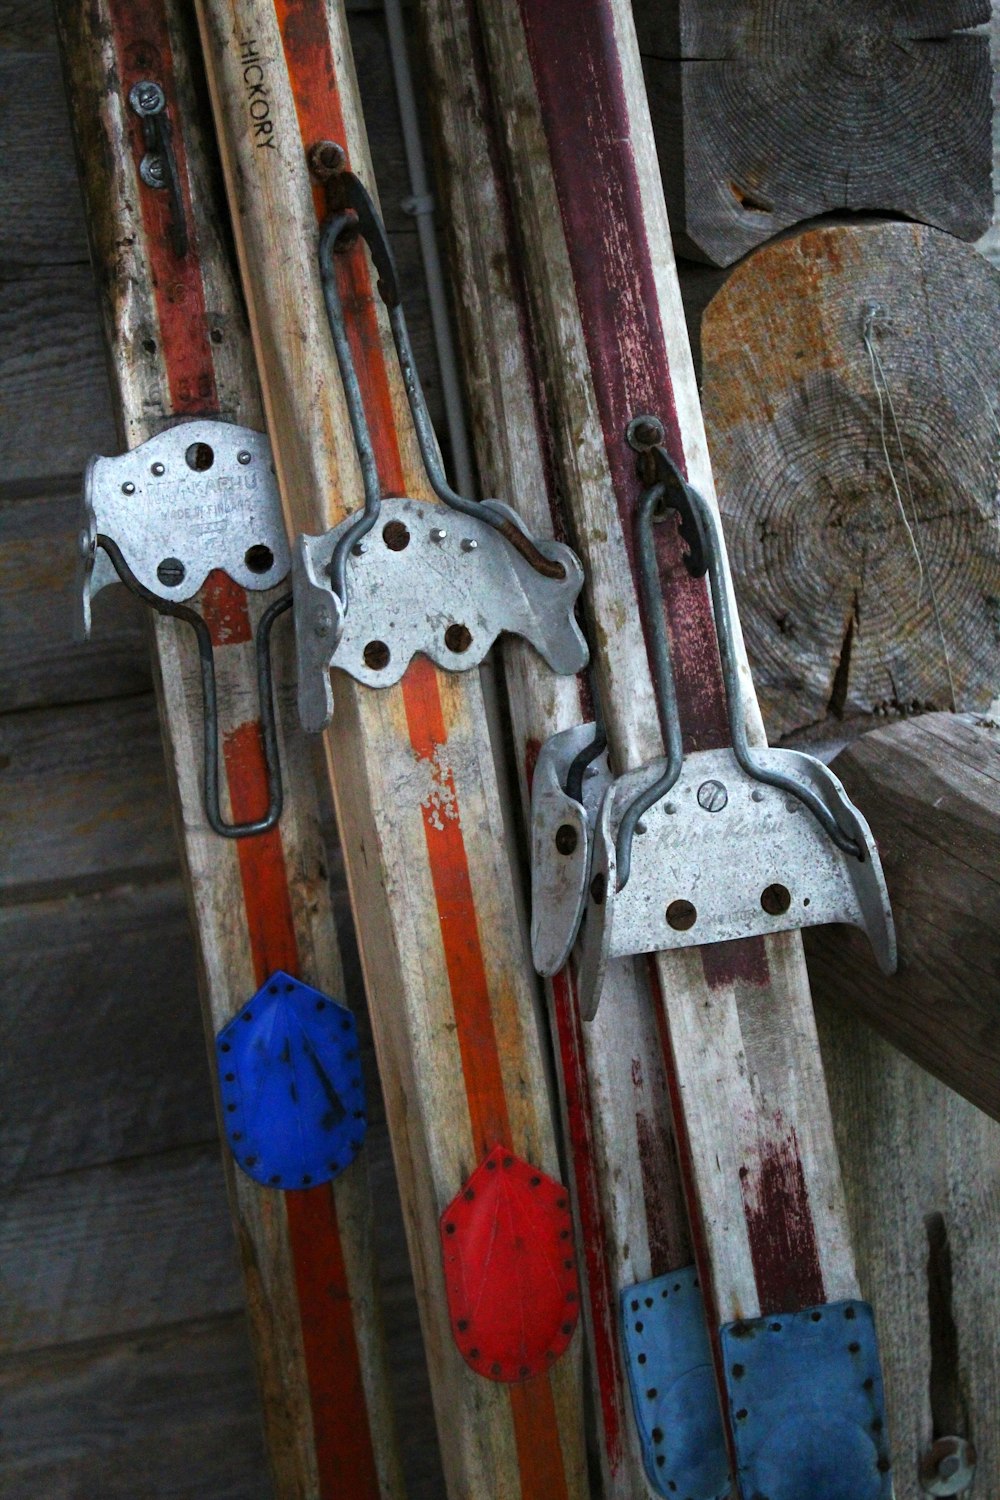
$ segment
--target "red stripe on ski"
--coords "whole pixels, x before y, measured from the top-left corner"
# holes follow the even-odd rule
[[[177,104],[173,55],[160,0],[108,0],[124,99],[135,82],[151,77],[163,87],[173,130],[172,139],[189,237],[189,254],[181,260],[173,252],[167,194],[140,189],[140,203],[159,326],[160,356],[166,374],[172,412],[186,416],[216,412],[218,395],[207,324],[205,293],[197,254],[184,139]],[[380,1491],[334,1202],[330,1187],[315,1190],[326,1200],[324,1209],[311,1217],[310,1233],[301,1234],[301,1214],[289,1200],[312,1195],[285,1194],[310,1397],[322,1500],[342,1490],[344,1476],[355,1471],[357,1500],[378,1500]],[[260,985],[277,967],[298,974],[299,955],[283,847],[278,829],[237,842],[237,852],[256,982]],[[259,721],[245,722],[223,735],[223,753],[233,819],[240,822],[259,816],[268,804],[266,769]],[[200,598],[214,646],[245,644],[253,637],[245,591],[217,571],[208,580]],[[129,109],[131,136],[137,162],[144,152],[141,123]],[[316,1328],[336,1339],[337,1360],[316,1349]],[[331,1288],[337,1287],[341,1300],[328,1310]]]
[[[301,1321],[321,1495],[326,1500],[349,1495],[352,1500],[379,1500],[381,1490],[374,1455],[352,1311],[351,1292],[343,1256],[332,1186],[327,1184],[312,1189],[290,1191],[284,1194],[300,1309],[309,1309]]]
[[[750,1247],[762,1316],[815,1306],[825,1301],[825,1292],[808,1191],[794,1128],[782,1138],[762,1143],[754,1170],[741,1179]]]
[[[587,1275],[586,1288],[591,1317],[592,1334],[606,1455],[611,1476],[616,1474],[623,1458],[625,1413],[623,1381],[617,1333],[618,1322],[615,1292],[610,1275],[605,1229],[594,1162],[592,1112],[579,1003],[569,965],[551,980],[553,1006],[563,1079],[564,1101],[570,1142],[581,1240]]]
[[[428,661],[417,658],[400,682],[411,742],[417,756],[433,764],[440,788],[448,794],[448,816],[442,816],[433,799],[424,807],[424,826],[474,1136],[484,1155],[495,1143],[512,1145],[503,1078],[461,820],[452,774],[440,752],[448,740],[438,674]],[[384,495],[404,495],[405,485],[394,414],[368,268],[362,255],[338,258],[337,275],[351,345]],[[332,137],[346,149],[346,131],[324,7],[311,0],[273,0],[304,147]],[[531,1382],[532,1400],[525,1399],[525,1386],[511,1386],[511,1403],[523,1496],[528,1500],[545,1493],[559,1500],[566,1496],[566,1479],[550,1380],[546,1374]],[[321,198],[315,194],[318,215],[322,215]]]
[[[128,104],[128,94],[135,83],[149,78],[159,83],[165,92],[167,112],[173,127],[173,144],[190,246],[189,254],[182,259],[174,254],[170,234],[170,196],[166,191],[138,190],[159,321],[160,355],[167,375],[172,409],[178,415],[214,413],[218,406],[215,372],[206,336],[206,304],[197,255],[184,139],[180,129],[173,58],[161,0],[109,0],[123,100],[136,162],[145,154],[141,121]]]

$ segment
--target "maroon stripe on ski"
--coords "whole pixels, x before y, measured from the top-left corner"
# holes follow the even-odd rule
[[[574,0],[521,0],[521,12],[551,160],[613,485],[630,555],[633,544],[632,514],[640,488],[635,471],[635,456],[624,438],[629,421],[640,412],[659,416],[666,430],[666,446],[680,467],[684,460],[648,242],[612,19],[605,5]],[[681,562],[682,547],[672,525],[658,527],[658,551],[668,586],[664,594],[682,722],[688,749],[716,748],[728,742],[723,690],[709,598],[704,581],[690,579]]]
[[[680,467],[685,463],[632,142],[630,121],[612,15],[606,0],[518,0],[546,138],[613,486],[628,548],[633,546],[632,518],[639,487],[624,431],[632,417],[643,412],[658,416],[665,426],[667,447]],[[661,526],[658,543],[679,708],[687,750],[714,748],[728,743],[724,694],[709,595],[705,582],[691,580],[682,567],[679,538]],[[743,1187],[795,1225],[795,1252],[820,1267],[804,1174],[794,1141],[787,1152],[766,1154]],[[785,1237],[764,1229],[763,1216],[748,1211],[748,1226],[758,1290],[783,1288],[791,1298],[784,1310],[823,1300],[822,1278],[806,1276],[807,1287],[788,1286]],[[754,940],[722,962],[713,953],[705,967],[706,982],[769,982],[765,944]],[[688,1146],[680,1100],[675,1094],[675,1118],[682,1161]]]

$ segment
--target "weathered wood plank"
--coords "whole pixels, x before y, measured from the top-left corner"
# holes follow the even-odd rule
[[[703,397],[746,644],[769,733],[778,739],[807,728],[835,736],[842,724],[868,727],[874,714],[894,716],[924,708],[984,711],[1000,688],[1000,534],[996,525],[1000,351],[991,331],[1000,318],[1000,274],[970,248],[929,228],[889,223],[814,228],[758,250],[732,273],[702,319]]]
[[[4,200],[4,213],[0,229],[0,259],[4,279],[13,279],[16,267],[87,262],[87,245],[78,180],[70,140],[68,113],[58,56],[54,50],[17,52],[0,48],[0,179]]]
[[[1000,1118],[1000,797],[1000,731],[936,713],[864,735],[838,756],[833,765],[855,803],[864,809],[880,849],[897,927],[900,963],[896,976],[882,976],[870,962],[865,941],[853,928],[824,928],[812,930],[805,946],[815,993],[856,1012],[924,1067],[995,1118]]]
[[[0,985],[4,998],[0,1019],[0,1187],[8,1188],[26,1180],[213,1139],[217,1129],[197,994],[197,978],[184,892],[176,878],[161,883],[22,907],[0,907]]]
[[[117,452],[109,401],[104,349],[101,341],[91,273],[88,265],[43,266],[14,280],[0,279],[0,470],[6,483],[35,476],[80,474],[92,452]]]
[[[818,1001],[817,1014],[862,1288],[875,1307],[885,1375],[896,1500],[926,1500],[916,1475],[920,1459],[936,1436],[954,1435],[971,1439],[978,1451],[978,1470],[968,1500],[992,1500],[1000,1491],[1000,1340],[997,1335],[996,1299],[1000,1276],[1000,1126],[918,1067],[844,1009],[826,999]]]
[[[990,0],[928,0],[902,8],[892,0],[831,4],[818,0],[788,8],[774,0],[717,5],[713,0],[641,0],[636,9],[652,114],[671,221],[682,253],[725,266],[792,223],[842,209],[898,213],[970,240],[984,233],[992,214],[990,126],[990,57],[987,37],[952,34],[990,18]]]
[[[5,904],[118,883],[128,879],[151,880],[173,873],[176,863],[159,732],[152,697],[146,696],[0,715],[0,902]]]
[[[4,1412],[3,1441],[0,1445],[0,1488],[7,1500],[209,1500],[270,1500],[274,1493],[268,1479],[245,1322],[241,1312],[215,1318],[39,1354],[0,1358],[0,1403]]]
[[[7,1354],[153,1327],[238,1309],[242,1303],[236,1247],[226,1207],[224,1178],[216,1141],[36,1180],[6,1193],[0,1211],[0,1303],[3,1307],[3,1345]]]
[[[95,602],[92,638],[87,643],[74,639],[77,537],[80,525],[80,488],[71,491],[0,500],[0,631],[4,640],[0,659],[0,712],[150,692],[152,688],[144,605],[123,587],[106,589]]]

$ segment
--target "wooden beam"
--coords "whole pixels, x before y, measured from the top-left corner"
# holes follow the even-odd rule
[[[539,1025],[478,675],[446,674],[418,657],[397,687],[373,692],[338,674],[334,717],[326,744],[422,1318],[446,1476],[451,1494],[580,1496],[586,1493],[578,1341],[546,1372],[509,1388],[480,1376],[460,1352],[449,1326],[440,1238],[440,1213],[498,1143],[555,1175],[559,1171],[550,1097],[542,1066]],[[263,0],[198,0],[204,49],[270,430],[290,533],[320,533],[362,503],[358,462],[319,282],[317,211],[306,151],[322,138],[336,140],[367,187],[374,187],[342,6]],[[340,259],[383,493],[431,498],[420,464],[384,314],[375,301],[364,250]],[[256,133],[248,127],[247,89],[263,88],[271,130]]]
[[[836,757],[833,767],[853,798],[865,807],[881,850],[896,921],[900,958],[898,974],[887,978],[874,970],[845,928],[818,929],[809,935],[806,950],[815,993],[861,1016],[934,1075],[995,1118],[1000,1119],[1000,867],[1000,732],[989,723],[932,713],[864,735]]]
[[[194,38],[185,7],[170,0],[101,0],[83,9],[70,1],[58,7],[60,35],[99,288],[114,403],[123,446],[133,447],[181,417],[206,414],[260,426],[261,410],[243,309],[231,269],[192,66]],[[363,1164],[355,1164],[330,1186],[277,1195],[236,1170],[225,1153],[275,1489],[296,1500],[341,1493],[343,1475],[350,1472],[355,1495],[388,1500],[402,1493],[376,1290],[371,1202]],[[236,844],[213,835],[204,817],[200,779],[202,719],[196,650],[182,623],[156,616],[154,656],[168,764],[200,958],[206,1031],[211,1037],[279,966],[334,994],[342,993],[342,974],[329,895],[310,748],[285,714],[281,745],[287,799],[279,830]],[[227,598],[227,630],[218,631],[222,710],[241,719],[222,723],[228,796],[239,816],[253,816],[263,770],[253,657],[245,641],[262,604],[235,588]],[[130,87],[152,72],[165,91],[191,239],[188,255],[177,256],[168,237],[169,206],[139,180],[142,132],[127,103]],[[278,640],[278,699],[287,699],[292,641]],[[218,624],[211,587],[202,592],[201,607]]]
[[[991,332],[1000,317],[1000,274],[973,250],[934,230],[892,223],[817,227],[760,249],[732,273],[705,312],[701,327],[705,413],[747,645],[768,730],[778,740],[807,728],[831,738],[871,724],[872,717],[950,706],[984,712],[999,691],[1000,539],[995,520],[1000,399],[1000,353]]]
[[[791,224],[837,210],[872,210],[900,214],[972,241],[991,223],[991,72],[988,37],[954,34],[990,19],[990,0],[923,0],[902,8],[893,0],[874,0],[860,7],[814,0],[788,8],[776,0],[738,0],[722,6],[711,0],[638,0],[636,17],[668,207],[680,253],[725,266]]]

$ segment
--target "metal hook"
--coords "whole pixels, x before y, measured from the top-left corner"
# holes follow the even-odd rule
[[[433,492],[447,507],[492,526],[543,576],[556,579],[567,577],[563,563],[542,554],[525,528],[505,507],[461,496],[448,484],[410,341],[392,250],[383,224],[371,196],[354,172],[335,166],[318,168],[318,163],[346,161],[344,150],[332,142],[317,142],[309,154],[314,173],[333,185],[339,207],[323,224],[320,235],[319,260],[324,299],[363,478],[366,505],[339,539],[328,568],[331,585],[347,611],[347,559],[351,550],[376,523],[382,506],[377,464],[350,345],[335,270],[334,253],[349,249],[358,236],[366,243],[377,273],[377,289],[388,311],[390,327],[424,469]]]
[[[213,646],[208,626],[198,613],[184,604],[164,599],[145,587],[130,570],[115,540],[98,532],[95,543],[108,554],[121,582],[158,612],[186,621],[194,629],[200,658],[204,725],[204,801],[206,816],[212,830],[223,838],[238,839],[265,832],[277,825],[283,808],[283,794],[275,715],[270,649],[270,637],[275,620],[292,606],[291,592],[273,602],[263,614],[257,628],[255,646],[261,729],[264,749],[269,802],[267,812],[262,818],[242,823],[227,823],[222,817],[219,787],[219,723]]]
[[[827,805],[813,789],[777,769],[764,766],[754,755],[746,732],[746,710],[736,650],[736,628],[732,613],[725,567],[725,545],[718,516],[702,495],[689,484],[660,444],[639,443],[642,468],[653,481],[641,496],[636,509],[635,520],[641,592],[650,635],[654,687],[666,753],[666,765],[658,780],[633,798],[622,815],[615,844],[619,891],[624,887],[630,874],[632,844],[637,824],[645,812],[668,793],[679,776],[683,762],[683,748],[653,531],[662,503],[680,514],[681,532],[689,547],[684,563],[693,577],[702,576],[707,570],[721,663],[732,752],[741,768],[754,779],[787,792],[808,807],[838,849],[862,861],[866,855],[856,840],[843,831]]]

